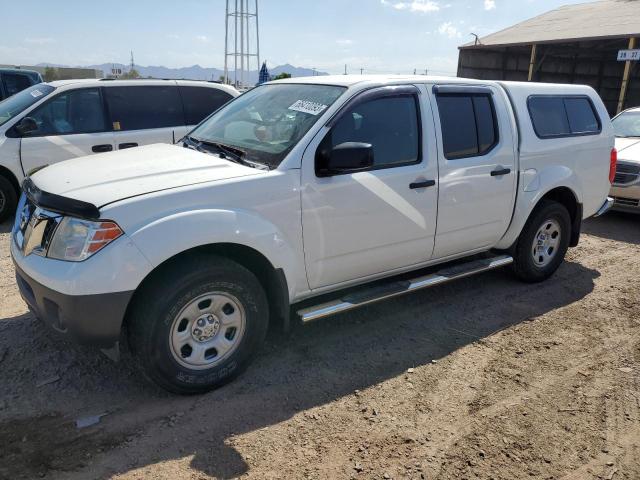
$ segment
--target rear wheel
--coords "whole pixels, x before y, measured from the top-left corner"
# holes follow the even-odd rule
[[[0,174],[0,222],[2,222],[15,212],[17,204],[17,193],[11,181]]]
[[[185,257],[166,268],[146,285],[136,300],[129,323],[131,345],[143,370],[150,379],[169,391],[184,394],[200,393],[220,386],[240,374],[248,365],[263,343],[268,323],[268,309],[266,296],[257,278],[248,270],[235,262],[216,256],[199,254]]]
[[[558,268],[564,260],[569,245],[571,234],[571,220],[567,209],[561,204],[555,201],[543,200],[536,208],[525,225],[516,245],[514,260],[514,271],[521,280],[528,282],[540,282],[550,277]]]

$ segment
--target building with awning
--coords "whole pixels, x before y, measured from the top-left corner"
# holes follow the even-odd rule
[[[595,2],[564,6],[459,47],[458,77],[481,79],[586,84],[591,86],[599,93],[611,116],[629,107],[640,106],[640,0],[604,0]]]

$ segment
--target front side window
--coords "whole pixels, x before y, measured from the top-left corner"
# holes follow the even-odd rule
[[[498,142],[498,131],[495,113],[491,96],[486,94],[439,94],[437,99],[443,142],[443,151],[446,159],[451,160],[484,155],[490,151]]]
[[[22,112],[47,96],[56,89],[55,88],[45,84],[38,84],[40,85],[33,86],[18,93],[11,97],[0,102],[0,126],[21,113]]]
[[[242,152],[243,157],[250,161],[261,163],[273,168],[277,167],[291,150],[311,128],[328,108],[343,94],[346,88],[337,86],[310,84],[279,84],[275,83],[259,86],[238,97],[226,105],[190,133],[189,137],[197,141],[222,144]]]
[[[640,110],[635,112],[626,112],[619,115],[612,121],[616,137],[629,138],[636,137],[640,137]]]
[[[29,87],[32,83],[28,76],[23,74],[3,73],[1,77],[5,92],[6,96],[11,96]]]
[[[404,96],[384,97],[367,101],[357,105],[344,112],[319,146],[319,151],[328,152],[337,146],[349,142],[353,142],[371,144],[373,151],[373,168],[376,169],[416,163],[420,160],[420,132],[419,111],[417,105],[417,99],[413,94]]]
[[[596,134],[601,131],[601,125],[599,119],[591,102],[587,97],[533,96],[528,99],[528,106],[534,130],[539,138],[550,138]]]
[[[128,131],[181,126],[185,124],[183,108],[177,86],[127,86],[105,87],[105,94],[114,131]]]
[[[67,91],[56,96],[46,103],[34,110],[29,116],[35,120],[38,127],[31,135],[39,136],[48,135],[57,135],[101,132],[109,130],[105,120],[100,91],[97,87]]]
[[[185,116],[187,125],[197,125],[208,116],[217,110],[233,98],[230,94],[221,89],[208,87],[180,86],[179,88],[184,106]]]

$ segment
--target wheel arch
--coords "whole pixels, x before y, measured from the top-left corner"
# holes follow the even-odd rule
[[[283,269],[274,267],[270,260],[260,252],[249,246],[233,243],[211,243],[187,249],[172,256],[158,265],[146,275],[136,289],[130,301],[125,314],[122,328],[127,327],[134,305],[143,293],[146,287],[176,263],[182,261],[186,256],[203,254],[216,255],[227,258],[238,263],[254,274],[264,289],[268,299],[270,314],[270,324],[287,332],[290,326],[290,311],[288,283]]]
[[[19,195],[20,191],[20,184],[17,178],[10,169],[7,168],[1,165],[0,166],[0,176],[2,176],[8,179],[14,188],[17,195]]]
[[[578,200],[577,196],[573,190],[566,186],[560,186],[552,189],[545,193],[539,200],[530,214],[530,216],[540,203],[545,200],[550,200],[561,204],[568,210],[571,220],[571,234],[569,246],[574,247],[578,245],[580,236],[583,210],[582,204]]]

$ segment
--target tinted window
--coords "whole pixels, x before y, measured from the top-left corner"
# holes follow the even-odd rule
[[[447,159],[456,159],[486,154],[497,143],[498,137],[494,111],[491,98],[487,95],[474,95],[457,94],[453,95],[439,95],[437,99],[443,140],[443,151]]]
[[[600,131],[600,125],[589,100],[585,98],[565,98],[564,102],[567,113],[570,129],[572,133],[594,133]]]
[[[2,73],[2,81],[4,88],[6,97],[11,96],[27,88],[32,85],[32,83],[28,76],[22,74]]]
[[[24,90],[0,103],[0,125],[2,125],[32,105],[41,100],[54,91],[54,88],[48,85],[40,84]]]
[[[105,87],[105,93],[112,123],[115,131],[137,130],[168,127],[184,125],[184,114],[177,86],[133,86],[129,87]]]
[[[227,102],[233,98],[230,94],[222,90],[216,88],[196,87],[186,87],[179,87],[184,106],[185,116],[187,125],[196,125]]]
[[[600,123],[589,98],[583,97],[537,96],[529,97],[528,104],[529,110],[536,134],[541,138],[547,138],[597,133],[600,131]]]
[[[36,121],[38,128],[33,135],[53,135],[77,133],[92,133],[110,130],[106,123],[99,89],[94,88],[67,91],[56,96],[29,114]]]
[[[324,150],[330,150],[334,147],[346,142],[360,142],[372,144],[374,159],[374,166],[378,168],[386,166],[414,163],[419,160],[419,124],[416,100],[413,96],[381,98],[365,102],[352,108],[344,114],[331,130],[320,148]]]

